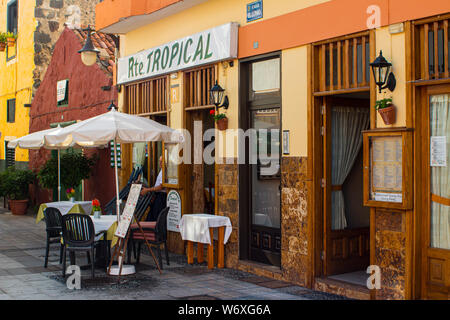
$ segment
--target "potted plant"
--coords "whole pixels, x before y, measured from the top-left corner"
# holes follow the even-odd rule
[[[101,214],[101,210],[100,203],[98,199],[94,199],[93,201],[92,199],[92,204],[94,216],[96,218],[100,218]]]
[[[14,46],[16,41],[17,35],[11,32],[7,32],[5,36],[6,36],[6,39],[8,47],[12,47]]]
[[[15,215],[23,215],[26,213],[28,204],[28,195],[29,185],[34,182],[35,177],[34,173],[30,170],[21,170],[11,167],[6,170],[0,174],[0,192],[3,196],[8,198],[9,206],[10,204],[11,212]]]
[[[216,114],[215,110],[211,110],[210,113],[213,117],[215,121],[217,124],[217,128],[222,131],[222,130],[226,130],[228,127],[228,119],[224,113],[218,113]]]
[[[73,189],[80,185],[83,179],[88,179],[91,175],[92,169],[99,157],[96,156],[89,158],[79,153],[69,152],[60,156],[60,175],[62,190]],[[51,158],[41,167],[38,173],[39,184],[44,188],[49,189],[57,189],[58,185],[58,162],[57,158]]]
[[[72,186],[72,188],[68,188],[66,189],[66,193],[68,200],[71,200],[69,201],[74,202],[75,200],[75,190]]]
[[[390,125],[395,123],[395,108],[393,104],[392,103],[392,98],[383,98],[385,99],[378,100],[376,101],[375,108],[379,113],[383,120],[386,125]]]
[[[0,52],[5,51],[7,39],[6,41],[6,34],[2,32],[0,34]]]

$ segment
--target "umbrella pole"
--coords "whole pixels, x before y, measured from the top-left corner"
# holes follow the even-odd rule
[[[61,188],[60,173],[60,151],[58,148],[57,152],[58,150],[58,201],[60,201]]]
[[[119,190],[118,171],[117,160],[117,156],[116,139],[114,139],[114,157],[115,171],[115,175],[116,193],[116,209],[117,219],[117,223],[119,223],[120,215],[120,211],[119,213],[120,207]]]

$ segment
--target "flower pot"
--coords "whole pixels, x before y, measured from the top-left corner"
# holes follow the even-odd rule
[[[378,110],[378,111],[383,120],[386,125],[390,125],[395,123],[396,114],[394,104],[393,106],[392,104],[385,108],[379,109]]]
[[[93,212],[94,214],[94,218],[101,218],[101,211],[95,211]]]
[[[15,44],[16,40],[13,38],[7,38],[7,45],[8,47],[12,47],[16,45]]]
[[[75,198],[74,197],[70,197],[69,201],[70,199],[70,202],[75,202]]]
[[[28,200],[8,200],[11,210],[12,214],[15,215],[24,215],[27,211],[28,204]]]
[[[0,52],[1,52],[5,51],[6,45],[6,43],[2,42],[0,42]]]
[[[217,121],[217,128],[222,131],[227,129],[228,127],[228,118],[223,118],[218,120]]]

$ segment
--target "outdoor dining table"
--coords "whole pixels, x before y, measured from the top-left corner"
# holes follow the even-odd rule
[[[203,263],[203,244],[208,244],[208,268],[211,269],[214,267],[214,254],[213,247],[214,231],[217,227],[218,233],[217,268],[224,268],[224,246],[230,237],[232,230],[231,220],[227,217],[201,213],[196,214],[187,214],[183,215],[180,224],[180,232],[182,239],[187,241],[187,254],[188,264],[193,264],[193,246],[194,242],[197,243],[197,259],[198,263]]]
[[[92,201],[60,201],[58,202],[44,203],[40,205],[36,219],[36,223],[39,223],[44,217],[44,210],[49,207],[57,208],[63,216],[69,213],[73,213],[92,214]]]
[[[90,218],[92,219],[94,226],[95,232],[96,234],[103,231],[107,231],[106,240],[110,240],[111,242],[111,247],[113,247],[117,241],[119,239],[114,235],[117,228],[117,217],[114,215],[103,215],[99,217],[101,218],[95,218],[95,217],[91,215]],[[101,236],[97,236],[99,237],[94,240],[99,240]]]

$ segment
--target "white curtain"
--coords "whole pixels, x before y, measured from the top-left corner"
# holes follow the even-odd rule
[[[450,94],[445,94],[441,95],[436,95],[431,97],[430,106],[430,136],[446,136],[447,163],[446,166],[431,166],[431,193],[445,199],[450,199],[450,182],[449,158],[448,153],[450,149],[450,108],[449,104]],[[431,204],[431,246],[437,248],[450,249],[450,206],[433,201]]]
[[[143,166],[145,162],[145,157],[146,143],[134,143],[133,146],[133,164],[135,168],[139,167],[139,168]]]
[[[332,153],[331,157],[332,167],[332,185],[336,187],[332,192],[331,198],[332,210],[332,217],[331,226],[332,230],[338,230],[345,229],[347,225],[345,214],[344,196],[342,190],[342,185],[350,172],[354,164],[356,158],[362,145],[362,135],[361,131],[369,128],[370,117],[368,108],[344,107],[339,106],[337,107],[332,107],[331,116]]]

